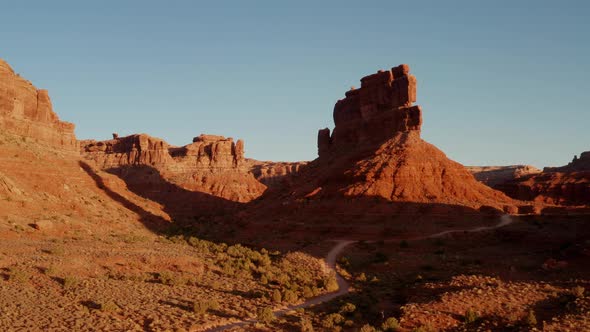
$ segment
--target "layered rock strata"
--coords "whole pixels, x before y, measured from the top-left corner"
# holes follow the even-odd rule
[[[82,140],[81,149],[82,156],[102,169],[114,171],[118,169],[124,169],[126,175],[139,167],[148,167],[157,170],[164,180],[187,190],[202,192],[214,196],[238,202],[247,202],[261,195],[266,187],[255,179],[253,175],[249,173],[250,164],[244,159],[244,144],[242,140],[235,141],[231,138],[213,135],[201,135],[193,139],[193,143],[180,147],[171,146],[162,139],[152,137],[145,134],[139,134],[123,137],[117,137],[106,141]],[[133,180],[141,182],[141,178]]]
[[[53,111],[49,93],[45,90],[39,90],[28,81],[20,77],[7,63],[0,59],[0,129],[5,133],[11,134],[30,139],[44,145],[63,150],[77,153],[78,143],[74,132],[75,126],[71,123],[61,121]]]

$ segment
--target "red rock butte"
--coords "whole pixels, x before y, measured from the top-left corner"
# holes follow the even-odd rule
[[[310,199],[328,199],[340,196],[351,197],[377,197],[386,201],[457,205],[478,209],[485,206],[500,210],[515,212],[517,202],[502,193],[492,189],[477,181],[464,166],[447,158],[443,152],[420,138],[422,119],[421,107],[413,105],[416,100],[417,82],[408,65],[402,65],[361,78],[361,88],[347,91],[344,98],[336,102],[333,115],[335,127],[331,134],[327,127],[318,132],[318,147],[319,157],[301,172],[301,178],[292,190],[297,195]]]
[[[419,133],[422,122],[421,110],[419,106],[411,106],[416,100],[416,78],[409,73],[409,66],[404,64],[385,71],[380,71],[375,74],[367,76],[361,79],[361,87],[357,89],[352,89],[345,94],[345,98],[337,102],[334,108],[333,116],[335,127],[331,136],[328,128],[320,130],[318,134],[318,150],[320,157],[324,154],[336,151],[355,149],[367,144],[378,143],[388,139],[396,132],[408,132],[413,131]]]

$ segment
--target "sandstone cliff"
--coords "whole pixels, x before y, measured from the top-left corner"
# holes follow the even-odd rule
[[[84,158],[91,161],[100,168],[115,173],[138,185],[148,185],[141,176],[132,173],[142,173],[142,166],[144,171],[150,172],[146,167],[157,171],[162,179],[183,189],[205,193],[214,196],[237,202],[247,202],[260,196],[266,187],[255,179],[249,172],[250,165],[246,161],[244,157],[244,143],[240,140],[234,142],[232,138],[213,135],[201,135],[193,139],[193,143],[180,147],[171,146],[161,139],[152,137],[145,134],[138,134],[125,137],[116,137],[111,140],[101,141],[88,140],[81,142],[81,153]],[[149,190],[160,192],[164,190],[156,183],[152,183]]]
[[[3,132],[34,140],[38,143],[46,145],[62,150],[77,152],[78,148],[77,142],[74,132],[74,125],[70,123],[61,121],[53,111],[51,102],[47,91],[37,89],[28,81],[16,74],[8,64],[0,59],[0,128]]]

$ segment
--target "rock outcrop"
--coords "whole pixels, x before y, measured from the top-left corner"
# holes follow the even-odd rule
[[[389,69],[363,78],[359,89],[348,91],[345,98],[337,102],[334,109],[334,119],[335,127],[331,134],[328,128],[318,131],[318,147],[319,157],[302,170],[295,185],[289,190],[291,197],[300,197],[309,200],[322,200],[370,197],[387,202],[400,202],[468,207],[472,209],[488,209],[516,211],[515,201],[501,193],[477,181],[469,171],[460,164],[448,159],[443,152],[420,138],[422,115],[421,107],[412,104],[416,101],[416,78],[410,74],[408,64]]]
[[[564,166],[558,167],[545,167],[542,172],[571,172],[586,171],[590,171],[590,151],[586,151],[581,153],[579,159],[576,155],[571,162]]]
[[[318,134],[318,150],[320,157],[326,154],[359,149],[364,146],[371,146],[382,142],[392,137],[392,133],[399,132],[415,132],[419,134],[422,121],[420,106],[411,106],[416,100],[416,78],[410,74],[408,65],[402,65],[361,78],[361,87],[357,89],[352,89],[345,94],[345,98],[338,101],[335,105],[333,115],[335,127],[331,135],[328,128],[320,130]]]
[[[545,167],[541,173],[524,176],[510,180],[496,185],[495,188],[504,192],[509,196],[520,200],[533,201],[547,204],[585,206],[590,206],[590,152],[583,152],[578,159],[577,155],[568,165],[560,167]]]
[[[0,128],[3,132],[34,140],[38,143],[62,150],[78,152],[78,145],[74,131],[75,126],[71,123],[60,121],[58,117],[53,111],[51,102],[47,91],[37,89],[28,81],[16,74],[8,64],[0,59]]]
[[[493,187],[499,184],[529,175],[540,173],[542,171],[531,165],[511,165],[509,166],[465,166],[471,172],[477,180],[491,187]]]
[[[193,139],[193,143],[180,147],[171,146],[162,139],[152,137],[145,134],[138,134],[124,137],[114,136],[112,140],[100,141],[89,140],[81,142],[81,153],[84,158],[91,161],[100,168],[120,175],[140,186],[146,185],[141,178],[131,173],[139,173],[140,168],[151,168],[159,173],[163,181],[168,182],[186,190],[200,192],[232,201],[241,202],[247,202],[261,195],[266,187],[255,179],[250,172],[250,165],[244,157],[244,144],[242,140],[235,142],[230,138],[213,135],[201,135]],[[156,191],[163,191],[154,183],[149,190]]]
[[[299,172],[309,162],[282,162],[260,161],[250,159],[247,161],[251,164],[250,171],[256,179],[268,187],[279,187],[284,184],[288,184],[291,180],[291,177]]]

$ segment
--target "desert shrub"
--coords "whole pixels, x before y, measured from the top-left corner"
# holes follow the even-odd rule
[[[158,274],[158,281],[163,284],[168,285],[173,285],[175,280],[173,273],[169,271],[163,271]]]
[[[333,274],[332,274],[324,281],[324,285],[325,289],[329,292],[337,291],[339,288],[339,286],[335,275]]]
[[[102,311],[116,311],[120,308],[119,307],[116,303],[111,300],[107,301],[106,301],[98,303],[99,309]]]
[[[294,291],[290,290],[285,290],[283,294],[283,298],[286,302],[291,304],[297,302],[298,298],[298,297]]]
[[[344,315],[354,313],[355,309],[356,311],[356,306],[353,304],[349,302],[348,302],[341,306],[339,312]]]
[[[299,322],[299,326],[300,332],[314,332],[314,329],[312,323],[310,319],[306,317],[301,317]]]
[[[345,321],[345,318],[340,314],[336,313],[332,313],[325,316],[321,323],[323,327],[328,328],[333,328],[341,324]]]
[[[79,282],[78,278],[74,276],[67,276],[63,278],[63,288],[67,290],[74,288]]]
[[[204,315],[209,309],[209,303],[205,300],[198,300],[193,302],[192,310],[195,314],[200,315]]]
[[[469,324],[476,322],[478,319],[479,318],[476,312],[471,309],[467,309],[464,315],[464,323]]]
[[[65,254],[65,249],[61,246],[57,246],[52,248],[48,250],[47,249],[47,253],[55,255],[60,255],[60,256]]]
[[[396,318],[392,317],[389,317],[382,323],[381,328],[384,331],[395,331],[399,329],[400,325],[399,326],[399,322]]]
[[[533,310],[530,310],[527,315],[525,319],[525,324],[529,326],[536,326],[537,324],[537,320]]]
[[[58,270],[55,266],[50,266],[46,268],[43,271],[44,274],[50,276],[55,276],[53,275],[57,274]]]
[[[166,285],[173,286],[177,286],[187,284],[188,280],[182,276],[175,275],[173,272],[169,271],[163,271],[158,274],[158,281],[163,284]]]
[[[572,288],[571,292],[573,296],[577,298],[581,298],[584,297],[585,289],[586,288],[579,286],[575,286],[577,287]]]
[[[262,308],[257,309],[257,320],[262,323],[265,324],[270,324],[275,318],[275,316],[271,307],[266,307]]]
[[[374,327],[369,324],[366,324],[362,326],[359,331],[362,332],[375,332],[377,331]]]
[[[363,272],[359,274],[356,278],[356,280],[360,282],[364,282],[367,281],[367,278],[365,273]]]
[[[278,303],[282,302],[282,296],[279,290],[278,289],[274,289],[271,295],[271,298],[273,302]]]
[[[310,298],[314,296],[314,292],[312,290],[309,286],[304,286],[302,292],[304,298]]]
[[[219,310],[220,306],[219,302],[215,299],[212,299],[208,301],[209,303],[209,309],[212,310]]]
[[[28,282],[30,278],[30,274],[26,271],[22,269],[16,268],[15,269],[14,267],[9,269],[9,280],[12,281],[19,283],[24,283]]]

